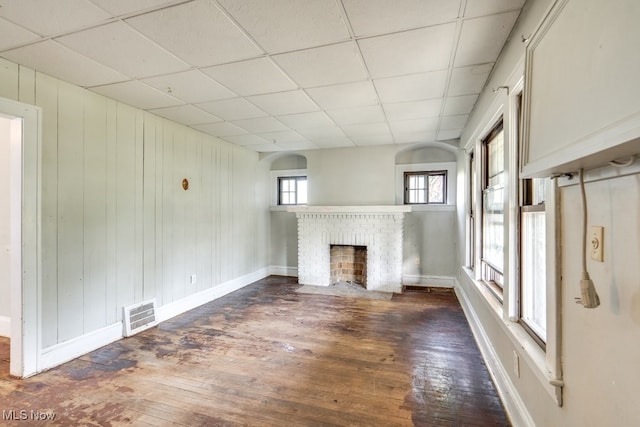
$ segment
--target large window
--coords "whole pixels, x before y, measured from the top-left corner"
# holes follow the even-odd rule
[[[307,204],[307,180],[306,176],[294,176],[290,177],[278,177],[278,205],[296,205]]]
[[[504,133],[501,119],[483,141],[484,160],[484,172],[482,214],[482,278],[490,287],[496,296],[501,300],[502,296],[504,259],[504,228],[505,216],[504,207],[505,203],[504,142]]]
[[[405,172],[404,177],[405,189],[404,204],[445,204],[447,201],[446,189],[447,189],[447,170],[440,170],[438,171]]]

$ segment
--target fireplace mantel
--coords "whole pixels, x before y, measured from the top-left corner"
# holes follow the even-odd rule
[[[400,292],[402,285],[402,255],[403,223],[405,213],[412,211],[409,205],[384,205],[382,206],[291,206],[287,211],[295,213],[298,221],[298,282],[307,285],[326,286],[330,285],[330,245],[350,245],[367,247],[367,289],[388,292]]]

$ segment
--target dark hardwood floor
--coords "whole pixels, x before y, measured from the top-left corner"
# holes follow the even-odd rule
[[[12,415],[55,414],[53,422],[30,419],[14,425],[75,425],[296,426],[506,426],[510,425],[455,295],[447,291],[409,292],[386,301],[295,293],[296,279],[273,276],[170,320],[157,327],[105,347],[59,367],[25,380],[8,378],[8,340],[0,339],[0,411],[4,411],[0,424],[13,425],[6,419]]]

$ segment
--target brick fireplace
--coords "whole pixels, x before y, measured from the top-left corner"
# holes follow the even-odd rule
[[[366,288],[366,258],[367,250],[366,246],[342,245],[330,245],[330,283],[333,284],[339,282],[351,282],[359,284]]]
[[[366,247],[366,289],[371,290],[389,292],[400,292],[402,284],[402,258],[404,213],[410,211],[411,206],[402,205],[398,206],[301,206],[289,207],[288,211],[296,213],[298,224],[298,280],[300,284],[327,286],[332,284],[330,259],[331,245]]]

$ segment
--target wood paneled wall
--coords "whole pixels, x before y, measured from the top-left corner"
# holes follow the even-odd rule
[[[269,212],[256,193],[258,154],[34,71],[0,59],[0,96],[39,106],[43,112],[42,135],[42,348],[48,347],[120,321],[122,306],[154,297],[163,305],[265,267],[267,256],[262,253],[267,230],[257,229]],[[188,192],[181,188],[183,177],[191,182]]]

